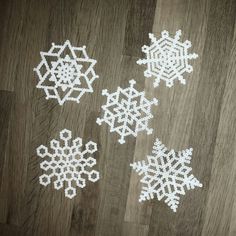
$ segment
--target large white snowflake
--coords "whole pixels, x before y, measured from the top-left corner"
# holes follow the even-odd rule
[[[147,64],[147,68],[144,72],[144,77],[149,77],[154,76],[155,78],[154,87],[158,87],[160,80],[164,80],[166,82],[166,86],[170,87],[173,86],[174,80],[179,80],[183,84],[187,83],[183,77],[184,72],[190,73],[193,69],[189,62],[190,59],[194,59],[198,57],[198,55],[194,53],[192,54],[188,54],[188,50],[191,46],[191,42],[187,40],[184,42],[179,41],[181,34],[181,30],[178,30],[174,38],[170,37],[168,31],[162,31],[162,37],[157,40],[154,35],[150,33],[149,37],[151,40],[151,45],[149,46],[143,45],[142,50],[146,55],[146,59],[140,59],[136,62],[139,64]]]
[[[107,101],[106,105],[103,105],[102,108],[104,112],[103,118],[97,118],[97,122],[100,126],[104,122],[110,126],[110,132],[116,132],[122,137],[118,140],[121,144],[125,143],[125,136],[132,135],[136,137],[138,132],[141,131],[146,130],[148,134],[152,134],[152,129],[148,128],[148,120],[154,117],[151,113],[151,107],[153,104],[158,105],[158,100],[154,98],[152,101],[150,101],[144,97],[144,92],[137,91],[134,87],[135,81],[133,80],[129,80],[130,86],[124,89],[118,87],[117,91],[113,93],[109,94],[106,89],[102,91],[102,95],[107,96]]]
[[[173,149],[169,151],[167,149],[157,138],[153,146],[152,155],[147,155],[147,162],[143,161],[134,162],[131,166],[138,174],[143,176],[140,182],[143,184],[142,189],[139,200],[141,202],[147,200],[152,199],[156,196],[158,200],[165,198],[165,202],[175,213],[178,206],[180,197],[178,195],[185,195],[186,190],[194,189],[196,187],[202,187],[202,185],[191,173],[192,169],[189,165],[191,161],[192,148],[187,149],[176,153]]]
[[[52,46],[48,52],[40,52],[42,60],[39,64],[34,70],[37,74],[39,78],[39,81],[36,87],[44,90],[46,95],[46,99],[57,99],[58,103],[62,105],[67,101],[74,101],[78,103],[80,102],[80,99],[84,93],[89,92],[89,93],[93,92],[92,84],[94,80],[99,77],[95,74],[94,67],[95,63],[96,65],[96,60],[89,58],[87,54],[85,46],[81,47],[73,47],[68,39],[63,45],[56,45],[52,42]]]
[[[85,145],[85,149],[82,150],[82,139],[78,137],[71,141],[71,131],[65,129],[60,132],[60,137],[61,141],[53,139],[50,142],[50,151],[46,146],[42,145],[37,148],[37,155],[43,158],[47,158],[49,160],[45,160],[40,163],[40,168],[46,172],[39,177],[39,182],[44,186],[48,186],[52,181],[56,190],[61,189],[65,184],[65,196],[71,199],[76,195],[76,188],[73,186],[77,186],[83,189],[86,185],[85,177],[87,176],[89,181],[96,182],[99,178],[99,172],[95,170],[89,170],[96,164],[96,160],[90,155],[97,151],[97,144],[91,141],[90,141]]]

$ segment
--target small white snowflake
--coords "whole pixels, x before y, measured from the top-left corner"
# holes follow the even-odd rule
[[[83,189],[86,185],[85,176],[87,176],[89,181],[96,182],[99,178],[99,172],[94,170],[87,170],[96,165],[96,159],[95,159],[89,155],[97,151],[97,144],[91,141],[86,144],[84,150],[82,150],[82,139],[78,137],[71,141],[71,131],[65,129],[60,132],[60,141],[54,139],[50,141],[50,147],[51,153],[46,146],[42,145],[37,148],[37,154],[39,157],[46,158],[46,157],[50,160],[45,160],[40,163],[40,168],[46,172],[38,178],[41,185],[45,186],[49,185],[53,180],[54,184],[54,189],[60,189],[66,184],[65,192],[65,196],[71,199],[76,196],[76,189],[73,184]]]
[[[144,97],[144,92],[137,91],[134,87],[135,81],[133,80],[129,80],[130,86],[127,88],[123,89],[119,87],[116,92],[109,94],[107,90],[102,90],[102,95],[107,96],[107,101],[106,105],[103,105],[102,108],[104,110],[104,114],[103,118],[97,118],[97,122],[100,126],[104,122],[110,126],[110,132],[116,132],[122,137],[118,140],[121,144],[125,143],[125,136],[132,135],[136,137],[138,132],[141,131],[146,130],[148,134],[152,134],[152,129],[148,128],[148,120],[154,117],[151,113],[151,107],[153,104],[158,105],[158,100],[154,98],[152,101],[150,101]]]
[[[193,189],[196,187],[202,187],[202,184],[190,173],[193,169],[189,165],[191,161],[192,148],[187,149],[176,153],[173,149],[169,151],[167,149],[157,138],[153,146],[152,155],[147,155],[147,162],[143,161],[134,162],[131,166],[139,175],[144,175],[140,182],[143,183],[142,189],[139,200],[141,202],[147,200],[152,199],[156,196],[158,200],[165,198],[165,202],[175,213],[178,206],[180,197],[178,195],[185,195],[185,190]]]
[[[149,37],[151,40],[151,45],[149,46],[143,45],[142,50],[146,55],[146,59],[140,59],[136,62],[139,64],[147,64],[147,69],[144,73],[144,77],[149,77],[154,76],[155,78],[154,87],[158,87],[160,80],[166,81],[166,86],[170,87],[173,86],[173,81],[177,79],[183,84],[187,83],[183,77],[184,71],[189,73],[193,71],[192,65],[189,65],[189,60],[194,59],[198,57],[198,55],[194,53],[192,54],[188,54],[188,50],[191,46],[191,42],[186,40],[184,43],[179,41],[181,33],[181,30],[178,30],[174,38],[170,37],[168,31],[162,31],[162,37],[157,40],[154,35],[150,33]]]
[[[86,51],[86,46],[80,47],[73,47],[68,39],[63,45],[56,45],[52,42],[52,46],[48,52],[40,52],[42,60],[38,66],[34,70],[37,74],[39,78],[39,81],[36,87],[44,90],[46,95],[46,99],[57,99],[58,103],[62,105],[67,101],[74,101],[78,103],[80,102],[80,98],[87,92],[92,93],[93,91],[92,84],[94,80],[99,77],[95,74],[94,67],[95,63],[96,65],[96,60],[89,58]]]

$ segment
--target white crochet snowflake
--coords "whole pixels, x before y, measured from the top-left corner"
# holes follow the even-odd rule
[[[103,105],[102,108],[104,112],[103,118],[97,118],[97,122],[100,126],[104,122],[110,126],[110,132],[116,132],[122,137],[118,140],[121,144],[125,143],[125,136],[132,135],[136,137],[138,132],[141,131],[146,130],[148,134],[152,134],[152,129],[148,128],[148,120],[154,117],[151,113],[151,107],[153,104],[158,105],[158,100],[154,98],[152,101],[150,101],[144,97],[144,92],[137,91],[134,87],[135,81],[133,80],[129,80],[130,86],[124,89],[118,87],[117,91],[113,93],[109,94],[106,89],[102,91],[102,95],[107,96],[107,101],[106,105]]]
[[[140,182],[143,183],[142,189],[139,200],[141,202],[147,200],[152,199],[156,196],[158,200],[165,198],[165,202],[175,213],[178,206],[180,197],[178,195],[185,195],[186,190],[194,189],[196,187],[202,187],[202,185],[191,173],[192,169],[189,165],[191,161],[192,148],[187,149],[176,153],[173,149],[169,151],[167,149],[157,138],[153,146],[152,155],[147,155],[147,162],[143,161],[134,162],[131,166],[138,174],[143,176]]]
[[[94,80],[99,77],[95,74],[94,67],[95,63],[96,65],[96,60],[89,58],[86,51],[86,46],[80,47],[73,47],[68,39],[63,45],[56,45],[52,42],[52,46],[48,52],[40,52],[42,60],[39,64],[34,70],[37,74],[39,78],[39,81],[36,87],[44,90],[46,95],[46,99],[57,99],[58,103],[62,105],[67,101],[74,101],[79,103],[81,98],[83,94],[88,92],[91,93],[93,92],[92,84]]]
[[[143,45],[142,50],[146,55],[146,59],[140,59],[136,62],[139,64],[147,64],[147,70],[143,72],[145,77],[149,77],[154,76],[155,78],[154,87],[158,87],[160,80],[166,81],[166,86],[170,87],[173,86],[174,80],[179,80],[183,84],[187,83],[183,77],[184,72],[190,73],[193,69],[191,65],[189,65],[189,60],[194,59],[198,57],[198,55],[194,53],[192,54],[188,54],[188,50],[191,46],[191,42],[186,40],[184,43],[179,41],[181,33],[181,30],[178,30],[174,38],[170,37],[168,31],[162,31],[162,37],[157,40],[154,35],[150,33],[149,37],[151,40],[151,45],[149,46]]]
[[[97,151],[97,144],[91,141],[90,141],[85,145],[85,149],[82,150],[82,139],[78,137],[71,141],[71,131],[65,129],[60,132],[60,141],[54,139],[50,141],[50,151],[46,146],[42,145],[37,148],[37,155],[43,158],[47,158],[49,160],[45,160],[40,163],[40,168],[46,172],[38,178],[41,185],[46,186],[53,182],[55,190],[61,189],[65,184],[65,196],[71,199],[76,196],[76,188],[72,186],[77,186],[83,189],[86,185],[85,177],[87,176],[89,181],[96,182],[99,178],[99,172],[94,170],[90,170],[96,163],[96,159],[90,156],[93,153]]]

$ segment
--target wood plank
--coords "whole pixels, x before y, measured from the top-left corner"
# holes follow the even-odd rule
[[[6,223],[7,219],[7,213],[8,215],[7,208],[8,198],[7,191],[8,187],[6,183],[8,165],[9,157],[9,130],[12,111],[12,107],[14,100],[14,93],[12,92],[4,91],[0,91],[0,131],[1,129],[0,136],[0,148],[1,152],[0,159],[0,222],[2,223]]]
[[[148,37],[148,33],[150,33],[152,29],[155,14],[156,0],[145,0],[147,1],[139,0],[132,0],[130,4],[129,11],[127,17],[127,19],[125,31],[125,36],[123,54],[126,55],[130,56],[139,57],[142,55],[140,48],[149,41]]]
[[[22,36],[23,25],[22,24],[24,20],[26,13],[27,8],[25,6],[24,1],[18,1],[16,2],[13,0],[8,1],[1,1],[1,11],[4,12],[5,18],[4,16],[4,21],[1,21],[1,33],[0,38],[1,36],[0,53],[0,64],[1,62],[0,73],[1,78],[0,81],[0,90],[14,91],[14,83],[17,78],[18,62],[19,59],[22,59],[22,55],[20,54],[20,50],[23,37]],[[6,78],[8,79],[1,79]]]
[[[150,221],[151,211],[151,204],[141,204],[138,202],[140,191],[140,177],[133,171],[130,166],[130,172],[131,174],[129,184],[129,189],[127,198],[125,215],[124,219],[126,223],[133,223],[145,225],[149,225]],[[143,68],[136,65],[137,58],[133,57],[125,57],[124,62],[122,68],[124,68],[125,76],[129,78],[134,78],[137,82],[136,88],[140,91],[145,90],[145,95],[148,99],[152,100],[153,96],[149,94],[146,85],[145,80],[143,76]],[[141,160],[145,158],[145,157],[149,152],[152,146],[152,135],[148,135],[145,131],[139,133],[136,139],[134,154],[129,164],[135,161]],[[157,108],[157,107],[153,106],[152,111],[154,114]],[[151,128],[154,123],[149,122]]]
[[[123,231],[122,236],[143,236],[148,235],[148,229],[149,229],[148,225],[145,225],[125,222],[123,226]]]
[[[151,153],[154,140],[158,137],[169,148],[173,148],[176,150],[184,149],[190,146],[189,139],[193,116],[195,99],[197,95],[196,92],[200,77],[201,62],[198,59],[190,62],[193,66],[194,70],[191,74],[185,74],[186,82],[186,87],[176,82],[173,88],[167,88],[162,80],[160,86],[154,89],[153,86],[153,79],[146,79],[145,86],[145,90],[148,97],[156,97],[159,101],[159,105],[153,109],[154,119],[150,122],[154,130],[153,134],[148,139],[148,148],[145,153],[140,152],[142,156],[134,160],[145,159],[146,154]],[[204,1],[199,2],[193,1],[175,1],[175,4],[171,1],[158,1],[157,3],[153,31],[158,38],[162,30],[167,29],[173,36],[178,29],[182,30],[181,40],[190,40],[193,46],[189,51],[201,54],[204,47],[206,32],[206,13],[208,9],[208,4]],[[175,230],[174,223],[168,222],[175,222],[176,216],[163,201],[160,202],[156,200],[141,204],[133,200],[133,212],[130,216],[130,221],[149,225],[149,235],[175,235]],[[137,200],[140,193],[140,188],[133,187],[133,194]],[[140,144],[136,146],[137,154],[143,149],[144,141],[140,141]],[[135,181],[130,186],[136,185]],[[198,14],[194,14],[198,8]],[[142,66],[144,71],[146,66]],[[192,25],[196,26],[193,29]],[[144,208],[149,208],[148,211]],[[181,207],[181,201],[179,209]]]
[[[228,68],[226,76],[226,82],[221,109],[219,125],[217,132],[216,143],[214,153],[214,157],[211,170],[211,174],[209,182],[209,192],[207,198],[204,223],[202,233],[202,235],[229,235],[231,220],[235,214],[234,206],[236,189],[236,162],[235,158],[236,152],[236,137],[235,133],[236,127],[236,116],[234,111],[236,110],[236,83],[235,79],[236,69],[236,63],[235,59],[236,55],[236,30],[235,30],[230,59],[228,64]],[[231,227],[234,227],[235,221]]]
[[[12,225],[2,224],[0,222],[0,235],[3,236],[10,236],[8,235],[15,236],[21,236],[21,233],[20,228]]]
[[[196,166],[197,166],[196,171],[200,172],[200,174],[205,190],[203,189],[202,194],[196,195],[195,201],[190,205],[198,210],[195,214],[195,218],[199,223],[195,225],[194,233],[198,235],[203,227],[203,220],[205,216],[205,207],[207,196],[209,192],[210,177],[211,173],[213,160],[215,160],[214,150],[217,144],[216,140],[220,118],[219,114],[222,107],[223,97],[227,79],[227,71],[229,67],[230,56],[234,31],[235,14],[236,1],[211,1],[207,27],[208,29],[202,61],[201,79],[198,87],[199,95],[196,99],[195,107],[195,111],[191,133],[190,142],[195,150],[196,150],[195,155],[197,161]],[[182,220],[186,220],[187,218],[182,218]],[[218,19],[222,19],[219,22]]]
[[[233,199],[234,197],[234,205],[233,205],[231,218],[229,232],[229,236],[234,236],[236,233],[236,227],[235,223],[236,219],[236,200],[235,202],[236,196],[236,190]]]
[[[100,187],[100,183],[101,179],[95,183],[87,181],[87,187],[77,192],[81,192],[80,193],[77,201],[75,201],[73,209],[71,222],[70,235],[96,235],[96,226],[98,214],[99,205]],[[100,171],[100,162],[103,162],[105,157],[100,155],[101,154],[100,127],[96,124],[96,120],[98,116],[97,112],[86,111],[86,121],[83,134],[84,138],[84,143],[91,141],[96,142],[98,147],[98,151],[94,153],[93,157],[96,159],[97,163],[94,169]]]
[[[132,137],[127,137],[126,143],[122,145],[118,143],[118,135],[114,133],[110,133],[110,128],[105,124],[101,126],[101,154],[102,158],[101,169],[104,170],[102,174],[102,178],[100,184],[100,194],[101,192],[99,207],[99,212],[96,231],[96,235],[109,235],[109,232],[112,232],[112,235],[121,235],[125,212],[126,207],[127,193],[129,185],[129,179],[130,169],[129,164],[134,153],[135,139]],[[120,77],[120,87],[127,87],[129,78],[132,79],[134,75],[132,72],[126,70],[133,61],[129,58],[123,57],[121,63],[121,67],[119,75]],[[116,88],[107,90],[110,92],[114,92]],[[114,84],[118,82],[114,80]],[[104,97],[104,102],[106,100]]]

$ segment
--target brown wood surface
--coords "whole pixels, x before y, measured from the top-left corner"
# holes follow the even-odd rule
[[[0,0],[0,186],[0,235],[85,236],[95,235],[104,236],[166,236],[170,235],[189,236],[195,235],[212,236],[236,236],[236,38],[236,0],[230,0]],[[129,166],[131,162],[144,159],[151,151],[153,142],[157,136],[168,147],[177,150],[193,147],[192,167],[194,175],[203,183],[203,187],[189,191],[182,197],[177,212],[173,213],[163,201],[154,200],[140,204],[138,200],[141,187],[139,182],[140,178]],[[92,140],[98,143],[97,162],[96,168],[100,173],[101,179],[95,183],[89,182],[86,188],[78,190],[77,196],[72,200],[65,198],[63,190],[54,190],[52,185],[45,187],[39,185],[38,177],[43,173],[39,167],[40,159],[36,154],[36,148],[42,144],[47,145],[52,138],[58,137],[59,131],[65,128],[72,130],[74,136],[81,136],[85,142]],[[42,90],[36,89],[37,77],[32,70],[40,61],[40,51],[47,51],[53,42],[60,45],[68,38],[74,46],[87,45],[88,55],[98,61],[95,68],[100,78],[93,83],[94,93],[83,95],[80,105],[69,101],[60,107],[55,100],[46,100]],[[136,88],[145,91],[148,98],[158,97],[159,105],[152,109],[154,116],[149,125],[155,129],[151,136],[142,131],[137,138],[128,137],[125,144],[121,145],[117,142],[118,134],[110,133],[107,125],[98,126],[95,119],[101,115],[101,105],[106,101],[100,92],[105,88],[112,92],[119,86],[128,86],[128,80],[133,78],[137,81]],[[193,43],[190,52],[196,52],[200,56],[191,62],[194,69],[192,73],[184,75],[187,81],[186,87],[177,82],[169,89],[161,82],[159,88],[153,88],[153,79],[145,79],[143,73],[145,66],[136,65],[137,59],[143,56],[141,46],[149,43],[148,33],[153,32],[158,38],[162,30],[168,30],[173,36],[178,29],[182,30],[181,40],[189,40]]]

